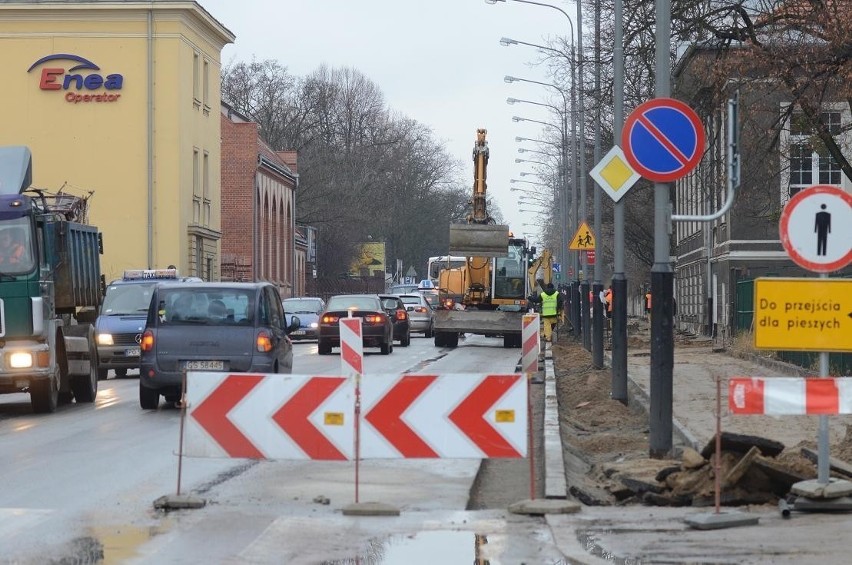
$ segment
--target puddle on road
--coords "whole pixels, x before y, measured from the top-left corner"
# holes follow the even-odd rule
[[[366,549],[361,555],[348,559],[325,562],[321,565],[393,565],[403,563],[407,565],[433,565],[437,563],[448,565],[476,563],[486,565],[490,562],[486,559],[480,561],[483,547],[487,544],[487,536],[465,531],[434,530],[402,535],[393,535],[387,538],[371,540]]]
[[[158,524],[144,527],[127,525],[91,528],[88,536],[76,539],[72,543],[73,563],[81,564],[116,565],[138,557],[138,549],[152,538],[167,531],[172,526],[171,521],[167,520]]]

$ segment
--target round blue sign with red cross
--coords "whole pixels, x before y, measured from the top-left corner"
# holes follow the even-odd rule
[[[697,114],[688,106],[679,100],[668,98],[655,98],[640,105],[629,115],[625,122],[622,133],[622,149],[629,164],[643,177],[656,182],[669,182],[677,180],[685,176],[696,167],[702,157],[705,140],[703,127]]]

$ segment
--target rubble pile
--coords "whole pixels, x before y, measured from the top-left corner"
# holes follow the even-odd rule
[[[571,487],[572,495],[586,505],[643,504],[662,506],[713,506],[715,502],[716,476],[716,438],[714,437],[700,453],[690,448],[683,449],[679,460],[637,459],[599,463],[593,466],[590,475],[595,486],[591,488],[575,485]],[[781,443],[761,437],[722,433],[719,466],[720,505],[733,506],[774,503],[788,494],[793,484],[816,477],[816,465],[800,452],[785,449]]]

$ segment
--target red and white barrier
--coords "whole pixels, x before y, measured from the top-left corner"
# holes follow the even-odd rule
[[[233,374],[217,372],[187,372],[187,416],[184,437],[184,454],[190,456],[271,459],[353,460],[354,454],[356,380],[342,376]],[[527,383],[522,374],[460,374],[426,375],[403,374],[399,375],[371,375],[361,378],[360,393],[363,405],[360,438],[360,458],[464,458],[525,457],[527,450]]]
[[[539,369],[538,364],[540,352],[540,323],[538,314],[534,313],[532,314],[524,314],[522,325],[522,371],[525,373],[536,373]]]
[[[350,318],[341,318],[339,322],[341,371],[344,376],[348,377],[352,377],[363,374],[363,354],[362,321],[361,317],[352,317]]]
[[[734,414],[797,415],[819,415],[852,414],[852,379],[820,377],[804,378],[758,378],[736,377],[729,380],[729,410]]]

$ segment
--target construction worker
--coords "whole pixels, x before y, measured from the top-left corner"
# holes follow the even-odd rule
[[[608,287],[603,293],[604,302],[606,310],[606,317],[611,319],[612,315],[612,309],[613,305],[612,296],[612,287]]]
[[[650,290],[646,292],[645,297],[645,312],[648,320],[650,320],[651,316],[651,294]]]
[[[530,297],[531,301],[540,305],[540,311],[543,325],[544,335],[545,342],[552,342],[553,327],[558,323],[559,315],[563,308],[563,298],[561,293],[557,291],[552,283],[548,283],[545,289],[540,295]]]

